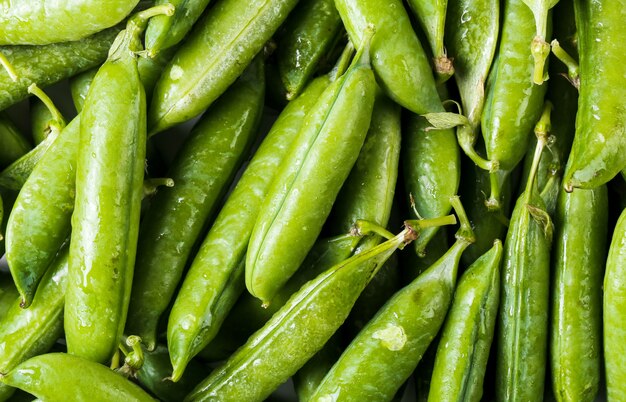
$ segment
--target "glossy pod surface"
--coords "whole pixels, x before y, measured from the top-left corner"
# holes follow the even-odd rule
[[[198,242],[203,230],[211,223],[220,201],[227,190],[256,136],[262,110],[264,97],[263,64],[258,58],[242,76],[204,115],[193,129],[191,135],[178,153],[166,176],[174,180],[174,187],[160,189],[151,200],[140,227],[134,278],[126,333],[140,336],[150,350],[155,346],[159,318],[169,305],[182,276],[194,245]]]
[[[183,371],[187,361],[202,350],[215,335],[226,315],[243,289],[242,279],[246,250],[256,217],[278,167],[284,158],[298,132],[304,116],[315,103],[320,95],[330,83],[328,77],[324,76],[313,81],[300,97],[291,102],[279,116],[242,175],[233,191],[226,201],[192,263],[172,308],[168,322],[168,344],[175,372],[172,377],[177,378]],[[226,297],[227,306],[222,300]]]
[[[100,64],[106,59],[108,51],[112,44],[115,37],[121,28],[113,27],[78,41],[57,43],[43,46],[0,46],[0,50],[14,67],[18,75],[18,79],[15,83],[9,76],[5,70],[0,68],[0,111],[28,97],[28,88],[33,82],[42,88],[55,83]]]
[[[243,3],[237,0],[219,0],[201,22],[199,28],[190,35],[174,56],[172,61],[166,66],[155,88],[148,116],[148,124],[151,135],[196,116],[218,98],[237,78],[274,33],[296,4],[298,0],[271,0]],[[211,55],[207,62],[205,55]]]
[[[580,61],[580,94],[576,124],[576,132],[564,178],[564,185],[567,191],[574,187],[593,188],[607,182],[619,173],[626,165],[626,116],[623,100],[626,95],[623,83],[626,72],[626,66],[621,56],[621,39],[624,33],[624,26],[623,22],[626,18],[626,0],[617,0],[609,4],[588,0],[578,0],[574,2],[576,8]]]
[[[71,391],[71,400],[78,402],[133,401],[140,402],[155,401],[137,385],[103,365],[64,353],[51,353],[34,357],[22,363],[0,378],[3,383],[19,388],[43,400],[53,402],[65,401],[69,395],[57,392],[64,387]]]
[[[316,104],[305,118],[302,128],[287,155],[278,170],[261,208],[251,236],[246,258],[246,287],[251,294],[268,303],[280,288],[298,268],[317,238],[339,192],[357,158],[364,141],[371,118],[375,95],[376,85],[369,63],[369,56],[366,51],[363,55],[364,61],[358,54],[353,66],[325,90]]]
[[[110,0],[103,4],[93,0],[77,0],[68,2],[56,0],[52,1],[37,0],[29,1],[18,1],[2,0],[0,4],[0,24],[3,28],[0,34],[0,45],[42,45],[59,42],[75,41],[110,27],[122,21],[133,9],[137,4],[139,0]]]
[[[566,193],[561,189],[555,219],[555,242],[553,254],[554,279],[553,286],[550,351],[552,384],[557,401],[593,401],[596,397],[600,385],[602,346],[602,286],[607,244],[608,202],[608,192],[605,185],[593,190],[576,189],[571,193]]]
[[[139,77],[135,55],[128,50],[136,39],[137,28],[122,32],[117,38],[107,62],[100,68],[92,83],[81,115],[80,128],[81,134],[76,173],[76,199],[72,222],[72,235],[70,244],[69,275],[64,324],[69,353],[99,362],[107,362],[118,347],[124,327],[130,295],[138,232],[144,172],[146,143],[146,105],[144,89]]]

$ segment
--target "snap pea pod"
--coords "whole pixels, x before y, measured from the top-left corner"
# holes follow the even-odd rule
[[[38,1],[18,2],[3,0],[0,4],[0,24],[3,28],[0,34],[0,45],[43,45],[60,42],[76,41],[115,25],[122,21],[133,9],[137,4],[139,0],[116,0],[108,1],[105,5],[93,0],[78,0],[70,3]]]
[[[221,367],[216,370],[185,398],[186,401],[204,401],[208,400],[231,401],[261,401],[292,375],[322,347],[344,321],[359,294],[390,255],[398,248],[411,241],[415,236],[414,228],[408,227],[395,237],[363,253],[358,254],[328,270],[306,284],[258,331]]]
[[[457,195],[460,179],[460,151],[453,129],[435,130],[426,129],[431,126],[424,117],[412,115],[405,132],[403,142],[403,169],[406,192],[412,196],[419,215],[424,218],[431,218],[448,214],[451,208],[450,197]],[[418,255],[424,257],[426,246],[436,233],[437,228],[429,228],[414,243],[415,249]]]
[[[626,210],[624,210],[619,217],[613,232],[606,263],[606,271],[603,286],[604,293],[603,300],[603,339],[607,396],[608,401],[619,400],[626,394],[626,376],[624,358],[624,340],[625,330],[623,325],[624,319],[624,305],[626,301],[626,288],[624,270],[626,263],[625,259],[626,253],[625,247],[626,243]]]
[[[455,292],[454,299],[444,325],[438,348],[428,397],[429,401],[480,401],[483,393],[483,381],[494,332],[499,303],[500,273],[500,265],[502,254],[502,243],[497,239],[490,250],[474,262],[462,276]]]
[[[457,197],[452,201],[461,222],[461,228],[457,233],[457,240],[441,259],[408,285],[396,293],[380,310],[351,343],[326,376],[310,400],[315,401],[324,401],[328,399],[358,401],[381,400],[391,400],[398,390],[414,370],[425,351],[441,327],[453,295],[460,256],[473,240],[471,229]]]
[[[317,388],[327,373],[339,357],[343,351],[342,344],[342,332],[340,328],[327,342],[322,349],[313,356],[293,377],[294,387],[299,401],[309,401]]]
[[[186,362],[204,348],[216,333],[235,300],[243,289],[240,283],[234,282],[231,278],[239,277],[244,268],[243,264],[250,234],[261,204],[277,168],[283,159],[297,134],[303,118],[329,84],[329,76],[324,76],[312,82],[302,95],[287,106],[274,124],[219,213],[211,229],[202,244],[187,274],[170,313],[168,324],[168,344],[174,369],[173,378],[178,378],[184,370]],[[224,296],[233,301],[225,306],[219,301]],[[218,311],[218,305],[224,309]]]
[[[269,306],[263,307],[259,301],[248,293],[244,292],[225,319],[219,333],[203,351],[201,356],[212,361],[225,359],[239,347],[256,331],[260,328],[287,302],[289,298],[307,282],[334,266],[348,259],[354,252],[362,237],[348,234],[318,240],[309,253],[299,269],[273,299]]]
[[[621,0],[605,5],[592,1],[574,1],[579,38],[578,42],[580,59],[580,93],[574,141],[563,179],[564,188],[569,191],[576,187],[581,188],[593,188],[607,182],[626,167],[626,137],[624,133],[625,121],[621,99],[624,95],[623,87],[620,83],[626,74],[626,66],[623,62],[616,47],[617,42],[614,38],[622,37],[623,29],[622,22],[626,16],[626,2]]]
[[[54,122],[54,117],[45,104],[38,99],[34,98],[31,98],[30,105],[31,131],[31,136],[35,146],[44,141],[48,136],[50,132],[50,124]]]
[[[0,168],[3,169],[27,153],[31,150],[31,146],[28,141],[19,131],[13,122],[3,113],[0,116]]]
[[[523,0],[526,5],[531,9],[535,20],[536,34],[531,43],[530,49],[534,60],[533,83],[540,85],[549,77],[545,71],[545,64],[550,52],[550,44],[546,41],[548,37],[548,22],[551,18],[550,11],[560,0]]]
[[[4,54],[18,73],[18,81],[14,82],[4,70],[0,68],[0,111],[28,97],[28,88],[33,82],[42,88],[55,83],[98,65],[104,61],[115,37],[121,28],[113,27],[78,41],[58,43],[42,46],[0,46],[0,53]]]
[[[321,58],[328,53],[336,40],[335,38],[342,33],[341,19],[334,4],[334,0],[304,0],[299,3],[286,21],[277,38],[277,66],[281,79],[286,91],[286,98],[290,100],[298,96],[308,81],[314,73]]]
[[[482,117],[482,130],[488,159],[498,164],[498,170],[491,173],[491,194],[488,201],[490,207],[496,209],[500,208],[502,183],[508,179],[511,171],[523,158],[527,148],[530,134],[541,113],[544,96],[547,86],[534,84],[531,79],[534,64],[532,56],[528,50],[528,44],[534,36],[534,24],[532,12],[521,0],[507,0],[504,4],[504,17],[498,55],[489,75],[487,86],[487,95]]]
[[[335,4],[351,40],[357,48],[361,45],[366,27],[371,24],[375,27],[376,33],[372,39],[371,49],[372,57],[372,65],[379,84],[390,98],[402,106],[418,114],[443,111],[438,98],[435,83],[427,57],[411,25],[409,17],[401,1],[397,0],[386,1],[382,6],[378,0],[335,0]]]
[[[91,84],[99,68],[97,67],[83,72],[74,76],[70,80],[70,87],[72,99],[75,107],[78,113],[82,111],[84,104],[86,98]]]
[[[151,135],[196,116],[205,109],[227,89],[243,71],[274,33],[296,4],[298,0],[272,0],[260,2],[241,2],[237,0],[220,0],[209,11],[206,16],[199,24],[199,28],[193,32],[175,54],[173,59],[165,68],[155,88],[148,116],[148,125]],[[208,62],[203,55],[213,55]]]
[[[20,285],[24,303],[28,305],[33,296],[40,278],[46,271],[70,233],[72,212],[74,208],[76,157],[80,136],[80,118],[77,117],[59,133],[58,137],[43,155],[26,180],[16,200],[7,224],[7,259],[15,279]],[[51,140],[50,135],[43,144]]]
[[[445,82],[453,75],[455,70],[452,64],[452,60],[447,57],[447,52],[444,46],[444,32],[446,17],[446,13],[448,6],[448,0],[409,0],[408,3],[424,32],[428,40],[433,56],[434,69],[439,83]]]
[[[458,87],[464,112],[469,121],[469,125],[462,125],[457,128],[457,136],[461,147],[464,151],[477,165],[486,170],[492,170],[491,162],[485,161],[474,149],[474,144],[479,134],[480,123],[485,99],[485,86],[487,77],[492,64],[497,44],[499,30],[500,2],[495,0],[449,0],[449,4],[446,19],[446,27],[447,47],[450,57],[454,60],[455,80]],[[476,241],[480,241],[479,235]]]
[[[0,380],[5,384],[19,388],[30,393],[43,400],[52,402],[66,400],[67,395],[58,391],[64,387],[70,387],[73,401],[110,401],[114,400],[135,401],[155,401],[137,385],[105,366],[79,357],[63,353],[49,353],[30,358],[2,376]]]
[[[265,89],[263,61],[258,57],[239,78],[207,111],[194,127],[190,136],[173,161],[167,176],[174,180],[174,187],[161,189],[151,200],[140,227],[135,268],[126,333],[140,336],[151,351],[155,345],[159,319],[170,303],[178,286],[194,245],[202,240],[200,236],[213,219],[219,205],[256,136],[262,112]]]
[[[555,219],[555,243],[553,255],[554,277],[553,286],[550,350],[551,358],[551,373],[553,388],[557,401],[594,401],[599,389],[601,371],[602,341],[602,301],[602,283],[606,252],[608,212],[608,193],[605,185],[592,190],[577,189],[570,193],[560,192]],[[612,359],[606,353],[604,358]]]
[[[174,12],[171,7],[160,6],[143,11],[132,17],[113,45],[108,59],[99,70],[92,83],[80,119],[80,142],[77,161],[75,206],[72,216],[72,233],[70,245],[69,274],[64,324],[69,353],[99,362],[106,362],[112,357],[120,341],[125,324],[131,288],[139,224],[146,144],[146,109],[145,92],[139,76],[135,52],[142,50],[140,37],[148,18],[154,15]],[[112,174],[111,169],[117,170],[119,174]]]
[[[175,7],[175,13],[171,16],[157,16],[149,21],[145,36],[145,47],[149,54],[156,55],[162,51],[174,46],[183,40],[194,24],[200,17],[203,12],[210,2],[210,0],[176,0],[172,1],[162,0],[156,0],[155,5],[170,3]]]
[[[62,251],[50,266],[42,280],[39,290],[28,310],[21,307],[19,298],[15,298],[6,314],[0,322],[0,372],[5,373],[20,363],[29,358],[48,351],[62,334],[63,326],[63,312],[67,279],[68,261],[67,248]],[[0,388],[0,400],[5,400],[15,391],[12,387],[2,384]]]
[[[542,126],[549,123],[549,106],[546,106],[542,118],[535,129],[538,141],[534,154],[533,166],[524,192],[518,199],[513,212],[505,243],[501,290],[501,306],[498,321],[498,327],[496,383],[496,399],[504,401],[518,401],[541,400],[544,394],[545,368],[547,361],[549,287],[550,267],[550,251],[553,227],[544,202],[536,188],[535,176],[541,155],[548,137]]]
[[[172,382],[168,378],[172,371],[169,355],[167,348],[163,345],[159,345],[152,351],[143,351],[144,358],[142,367],[136,373],[139,383],[162,401],[167,402],[175,402],[180,401],[181,396],[185,395],[203,380],[206,369],[203,365],[194,360],[189,363],[189,368],[180,380],[176,382]]]
[[[299,133],[278,170],[260,210],[252,232],[246,258],[245,276],[247,291],[267,304],[298,268],[317,238],[339,192],[357,159],[370,123],[376,90],[376,85],[369,61],[369,41],[364,41],[350,68],[324,91],[316,104],[306,116]]]

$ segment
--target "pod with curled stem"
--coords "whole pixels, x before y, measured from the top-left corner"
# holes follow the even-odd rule
[[[550,45],[547,41],[547,35],[549,34],[548,25],[548,21],[551,17],[549,11],[557,4],[559,0],[523,0],[526,5],[532,10],[535,20],[536,30],[536,34],[531,43],[531,53],[535,61],[533,79],[533,83],[540,85],[549,78],[545,69],[545,64],[550,52]]]

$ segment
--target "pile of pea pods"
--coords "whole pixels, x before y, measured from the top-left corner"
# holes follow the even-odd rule
[[[0,1],[0,257],[0,401],[320,401],[626,401],[626,75],[626,0],[132,0],[47,2],[40,0]]]

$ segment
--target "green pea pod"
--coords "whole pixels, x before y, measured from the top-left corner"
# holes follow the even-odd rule
[[[172,163],[167,176],[174,180],[174,187],[161,189],[151,200],[140,227],[136,261],[126,333],[140,336],[151,351],[155,345],[159,319],[168,306],[178,286],[194,245],[202,240],[200,236],[213,219],[219,205],[255,138],[262,113],[265,88],[263,62],[259,57],[249,67],[240,78],[203,116],[193,129],[191,135]]]
[[[459,91],[464,111],[469,121],[469,126],[463,125],[457,128],[457,133],[459,144],[466,154],[477,164],[486,170],[491,170],[492,166],[474,151],[473,147],[479,134],[479,127],[485,99],[485,86],[487,77],[493,61],[497,43],[499,30],[500,2],[493,0],[450,0],[446,20],[446,29],[447,47],[450,57],[454,60],[455,78]],[[480,235],[476,238],[480,242]]]
[[[428,40],[432,52],[434,57],[433,62],[435,72],[440,83],[444,82],[450,78],[454,73],[454,68],[452,64],[452,60],[447,58],[447,52],[444,46],[444,30],[448,5],[448,0],[429,0],[425,1],[415,0],[409,0],[409,5],[413,11]]]
[[[16,387],[28,392],[43,400],[52,402],[66,400],[67,395],[58,391],[65,388],[71,389],[72,401],[111,401],[115,400],[134,401],[155,401],[137,385],[105,366],[79,357],[63,353],[50,353],[33,357],[19,365],[4,375],[0,379],[5,384]]]
[[[429,130],[430,125],[425,118],[412,115],[404,135],[403,160],[403,169],[406,192],[412,196],[417,210],[422,218],[432,218],[445,215],[451,210],[450,197],[457,194],[460,178],[460,153],[455,134],[452,129],[436,130]],[[436,233],[437,228],[429,228],[414,243],[416,252],[421,256],[425,255],[426,246]]]
[[[196,116],[205,109],[229,87],[263,47],[296,4],[298,0],[276,0],[242,3],[238,0],[222,0],[209,10],[206,16],[199,24],[199,28],[189,35],[174,56],[173,60],[166,66],[156,86],[148,115],[148,124],[151,135]],[[203,55],[212,55],[208,62]]]
[[[491,207],[498,209],[501,202],[501,188],[512,170],[524,157],[532,130],[541,113],[544,96],[547,86],[534,84],[531,79],[534,64],[532,55],[528,51],[528,44],[534,36],[534,22],[532,13],[522,0],[507,0],[504,5],[504,16],[501,36],[497,59],[489,75],[487,86],[487,96],[482,117],[482,130],[488,159],[498,164],[499,170],[491,173],[491,194],[488,201]]]
[[[303,117],[315,103],[323,91],[329,84],[329,77],[322,77],[312,82],[302,95],[287,106],[275,123],[225,203],[192,263],[170,313],[168,324],[168,344],[174,368],[173,378],[178,379],[184,370],[186,362],[206,346],[216,334],[223,320],[237,297],[243,289],[241,284],[232,279],[240,276],[243,271],[243,264],[250,234],[261,204],[277,168],[285,156],[297,133]],[[232,302],[225,306],[220,300],[223,295]]]
[[[216,370],[185,398],[186,401],[204,401],[208,400],[231,401],[261,401],[292,375],[323,346],[344,321],[361,291],[393,252],[415,237],[414,229],[408,227],[400,234],[386,242],[363,253],[358,254],[328,270],[306,284],[279,310],[265,326],[258,331],[222,366]]]
[[[259,301],[245,291],[225,319],[220,331],[202,353],[203,357],[213,361],[225,359],[239,347],[256,331],[260,328],[287,302],[289,298],[307,282],[334,266],[348,259],[354,252],[362,237],[348,234],[318,240],[309,253],[299,269],[273,299],[269,306],[264,307]]]
[[[409,17],[401,1],[397,0],[391,0],[382,5],[378,0],[336,0],[335,3],[351,41],[359,48],[364,38],[364,33],[368,25],[374,25],[376,32],[371,42],[372,65],[379,84],[390,98],[402,106],[418,114],[443,111],[439,101],[434,80],[427,56],[412,28]]]
[[[28,97],[28,87],[34,82],[41,88],[45,87],[101,64],[105,59],[115,37],[121,28],[114,27],[78,41],[58,43],[42,46],[0,46],[0,53],[4,54],[18,74],[18,79],[15,83],[4,70],[0,68],[0,111]]]
[[[19,131],[17,128],[6,115],[0,113],[0,168],[4,168],[12,163],[27,153],[31,150],[31,146],[24,136]]]
[[[577,189],[571,193],[561,192],[555,219],[556,239],[553,255],[554,274],[552,304],[552,318],[550,346],[552,383],[557,401],[594,401],[598,393],[601,373],[602,339],[602,283],[606,252],[608,213],[608,193],[605,185],[593,190],[585,190]],[[604,358],[610,359],[607,353]]]
[[[195,361],[191,361],[189,368],[183,377],[177,382],[172,382],[168,378],[172,371],[169,355],[166,347],[159,345],[152,351],[144,351],[144,359],[142,367],[137,373],[137,378],[139,383],[162,401],[167,402],[175,402],[180,401],[180,398],[190,392],[195,386],[201,382],[205,375],[204,372],[207,369]]]
[[[63,326],[63,312],[67,279],[68,263],[68,255],[66,247],[50,266],[41,282],[40,289],[29,308],[25,309],[21,307],[19,298],[14,298],[10,308],[0,322],[0,344],[4,345],[0,350],[0,372],[5,373],[20,363],[29,358],[48,351],[62,334]],[[0,387],[0,400],[5,400],[13,393],[14,389],[2,383]]]
[[[93,80],[99,68],[93,68],[83,72],[74,76],[70,80],[70,87],[72,99],[75,107],[78,113],[82,111],[84,104],[86,98],[90,87]]]
[[[311,111],[306,116],[302,127],[287,156],[279,168],[260,210],[251,236],[246,258],[246,287],[252,295],[268,303],[300,265],[319,234],[341,187],[355,163],[365,138],[370,121],[375,97],[376,85],[369,61],[369,43],[364,41],[364,45],[357,54],[351,68],[327,88]]]
[[[139,76],[135,52],[141,50],[140,34],[150,16],[173,11],[171,7],[156,7],[139,13],[129,20],[126,30],[119,35],[111,49],[109,57],[95,76],[86,99],[80,122],[81,134],[76,173],[76,200],[72,220],[72,235],[70,245],[69,276],[64,324],[68,351],[72,354],[99,362],[106,362],[112,357],[120,341],[126,318],[131,288],[139,224],[146,144],[146,113],[145,92]]]
[[[534,71],[532,76],[535,84],[541,85],[548,77],[545,71],[545,64],[550,52],[550,44],[546,41],[548,37],[548,22],[551,18],[549,11],[557,4],[559,0],[523,0],[525,4],[529,7],[533,14],[535,20],[536,34],[531,43],[530,49],[534,60]]]
[[[52,114],[45,104],[38,99],[35,98],[31,98],[30,107],[31,129],[31,134],[34,144],[37,145],[45,140],[48,136],[50,132],[50,126],[55,120]]]
[[[146,30],[145,41],[145,46],[149,54],[156,55],[163,50],[170,48],[174,46],[183,40],[194,24],[200,17],[203,12],[210,2],[210,0],[176,0],[172,1],[162,0],[157,0],[155,5],[171,3],[175,8],[175,12],[173,16],[157,16],[150,21]]]
[[[453,302],[448,313],[439,344],[428,399],[432,401],[480,401],[482,396],[484,376],[493,338],[499,303],[500,265],[502,254],[502,243],[496,240],[492,249],[475,261],[462,276],[456,289]]]
[[[513,212],[505,243],[501,291],[501,305],[498,326],[496,385],[496,400],[517,401],[542,400],[544,392],[545,369],[547,360],[550,259],[550,251],[553,227],[543,200],[536,189],[535,178],[541,154],[547,139],[546,135],[539,135],[534,155],[534,160],[525,191],[518,199]]]
[[[460,256],[473,240],[473,235],[469,223],[462,210],[459,199],[455,197],[454,204],[462,224],[457,236],[457,240],[442,258],[407,286],[397,292],[380,310],[351,343],[326,376],[311,398],[310,401],[322,401],[330,399],[363,401],[378,400],[391,400],[398,390],[414,370],[428,346],[440,330],[453,295]]]
[[[622,353],[625,330],[623,325],[624,319],[624,305],[626,298],[626,288],[624,270],[626,263],[624,256],[626,256],[626,209],[621,214],[614,229],[606,263],[606,270],[603,287],[604,292],[603,301],[603,339],[607,396],[607,400],[620,400],[626,393],[626,377],[624,357],[626,356]]]
[[[286,98],[290,100],[298,96],[314,73],[321,58],[329,52],[331,47],[342,30],[341,19],[334,4],[334,0],[305,0],[300,3],[289,16],[280,32],[277,42],[277,64],[281,80],[286,90]]]
[[[74,206],[76,158],[80,135],[80,119],[77,117],[60,133],[55,141],[43,155],[24,183],[19,193],[7,224],[7,259],[15,280],[19,285],[25,305],[29,304],[35,292],[37,284],[69,235],[71,227],[70,220]],[[36,150],[53,138],[49,137]]]
[[[108,1],[105,5],[93,0],[80,0],[70,3],[51,3],[40,0],[26,3],[4,2],[0,3],[0,26],[4,27],[0,35],[0,45],[43,45],[60,42],[76,41],[115,25],[122,21],[133,9],[137,4],[139,0],[120,0]]]
[[[623,30],[623,22],[626,17],[626,3],[622,0],[616,1],[608,7],[593,1],[579,0],[574,2],[578,29],[580,62],[580,93],[576,126],[576,132],[563,180],[566,191],[570,191],[574,188],[594,188],[609,181],[626,167],[626,138],[623,134],[624,121],[623,104],[621,100],[624,96],[623,87],[620,83],[626,72],[626,66],[615,47],[617,43],[614,38],[620,37]]]

